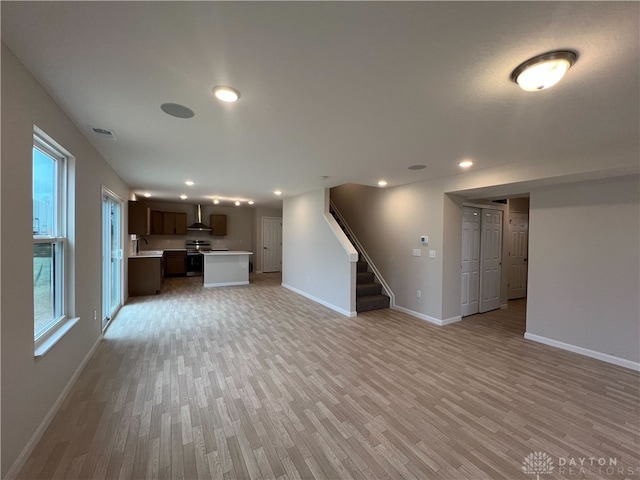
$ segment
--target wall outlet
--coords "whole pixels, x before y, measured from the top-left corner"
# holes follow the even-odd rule
[[[97,310],[94,310],[93,315],[93,319],[96,320],[97,320]]]
[[[429,250],[429,257],[432,258],[436,258],[436,250]]]
[[[421,290],[417,290],[416,293],[417,298],[421,298]]]
[[[422,256],[421,255],[421,249],[413,249],[413,251],[412,255],[416,257]]]

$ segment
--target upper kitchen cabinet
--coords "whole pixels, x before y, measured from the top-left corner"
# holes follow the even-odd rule
[[[146,202],[138,201],[128,201],[128,233],[140,236],[149,234],[150,226],[150,210]]]
[[[151,211],[150,218],[151,227],[149,232],[153,235],[186,235],[187,231],[187,220],[186,213],[174,212]]]
[[[211,235],[218,236],[227,236],[227,216],[220,214],[211,214],[210,217]]]

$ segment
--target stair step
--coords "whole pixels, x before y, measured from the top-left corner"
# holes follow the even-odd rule
[[[357,272],[367,272],[368,270],[368,263],[364,261],[358,261],[357,264]]]
[[[375,275],[371,272],[358,272],[357,275],[357,279],[356,283],[359,284],[367,284],[374,283],[374,281]]]
[[[361,297],[356,299],[356,312],[362,312],[374,310],[389,308],[390,302],[390,298],[386,295],[381,294],[377,295],[370,295]]]
[[[377,283],[370,283],[366,284],[356,284],[356,298],[359,298],[365,296],[377,295],[381,294],[382,290],[382,285]]]

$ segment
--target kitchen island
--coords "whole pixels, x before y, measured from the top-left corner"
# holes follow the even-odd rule
[[[204,257],[204,287],[213,287],[239,285],[244,285],[249,284],[249,257],[254,253],[246,251],[213,251],[201,253]]]

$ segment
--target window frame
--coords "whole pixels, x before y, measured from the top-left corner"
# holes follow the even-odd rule
[[[33,164],[34,150],[38,150],[55,161],[54,197],[55,205],[53,212],[51,234],[33,234],[33,245],[44,244],[52,244],[53,291],[54,313],[53,318],[37,331],[35,321],[35,299],[34,304],[33,326],[34,330],[34,353],[36,357],[42,356],[49,351],[58,340],[78,322],[79,318],[73,318],[70,301],[71,279],[70,270],[72,253],[69,239],[70,227],[69,223],[71,202],[69,185],[70,165],[73,157],[43,132],[34,127],[33,143],[31,152]],[[34,205],[32,200],[32,218]],[[35,284],[33,284],[34,293],[35,297]],[[32,183],[34,173],[32,171]]]

